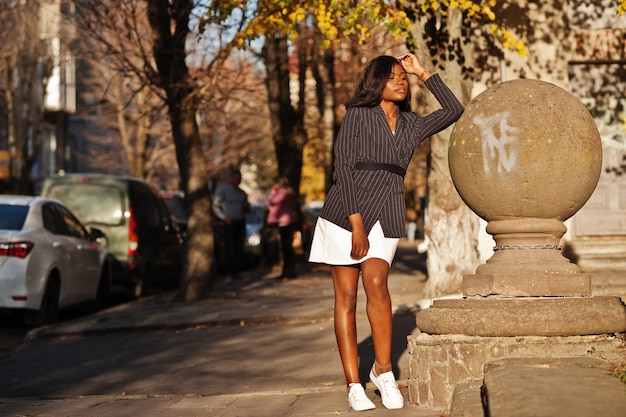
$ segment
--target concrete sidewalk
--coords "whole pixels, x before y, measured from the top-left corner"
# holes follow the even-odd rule
[[[326,417],[348,415],[368,417],[398,417],[402,416],[425,417],[438,417],[443,414],[406,403],[402,410],[387,410],[382,404],[379,397],[374,395],[371,388],[367,389],[369,396],[378,407],[373,410],[357,412],[348,409],[345,389],[334,388],[323,391],[312,392],[306,389],[283,392],[251,393],[247,395],[197,396],[132,396],[106,397],[94,396],[49,400],[23,398],[15,399],[0,399],[0,416],[67,417],[71,416],[92,417],[192,417],[208,416],[214,417],[278,417],[282,416],[315,417]],[[405,395],[407,390],[401,389]]]
[[[216,295],[208,300],[193,302],[174,302],[172,294],[154,296],[118,306],[78,319],[32,330],[27,336],[27,342],[34,343],[46,339],[120,332],[126,333],[184,328],[305,323],[332,321],[333,307],[333,292],[329,269],[325,266],[305,265],[297,279],[283,280],[275,278],[279,274],[271,271],[253,271],[242,276],[239,281],[216,282]],[[146,416],[337,416],[356,412],[348,410],[347,395],[344,385],[324,387],[295,387],[289,390],[258,392],[230,395],[204,396],[193,395],[185,396],[91,396],[67,398],[0,398],[0,415],[33,416],[97,416],[101,417]],[[389,282],[394,314],[412,316],[419,310],[425,279],[424,275],[398,264],[392,271]],[[367,393],[377,406],[375,410],[360,412],[359,415],[377,417],[408,415],[419,417],[433,417],[441,415],[437,411],[420,408],[409,403],[407,397],[406,380],[400,379],[398,383],[405,397],[405,408],[401,410],[387,410],[382,404],[373,384],[366,384]],[[357,320],[366,321],[364,294],[360,286]],[[408,255],[414,256],[414,245],[408,248]]]
[[[206,300],[190,302],[175,302],[173,293],[149,297],[133,302],[121,305],[75,320],[35,329],[28,333],[27,340],[32,341],[39,339],[71,335],[83,335],[135,331],[184,328],[199,326],[223,326],[309,322],[333,320],[333,290],[329,269],[324,266],[313,266],[295,280],[276,279],[272,273],[265,275],[254,272],[242,276],[241,280],[234,282],[216,282],[216,295]],[[392,298],[394,314],[412,314],[420,310],[420,304],[429,303],[423,299],[421,294],[425,279],[424,275],[394,272],[390,275],[389,288]],[[365,318],[365,296],[361,286],[358,307],[359,319]]]

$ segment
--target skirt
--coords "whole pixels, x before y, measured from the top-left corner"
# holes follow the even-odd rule
[[[399,238],[389,238],[385,237],[379,221],[376,222],[368,236],[370,247],[367,255],[363,258],[356,260],[350,257],[352,245],[352,233],[323,218],[318,218],[314,232],[309,258],[309,262],[322,263],[330,265],[353,265],[358,264],[370,258],[377,258],[385,260],[391,266],[399,242]]]

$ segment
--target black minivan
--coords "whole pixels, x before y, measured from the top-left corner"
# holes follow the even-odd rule
[[[160,196],[159,191],[147,182],[138,178],[97,174],[72,173],[52,176],[44,180],[41,195],[55,198],[63,202],[85,225],[99,228],[106,236],[103,245],[107,250],[112,266],[112,286],[126,289],[136,296],[145,295],[158,291],[176,289],[180,282],[182,260],[183,242],[179,229],[173,224],[171,214]]]

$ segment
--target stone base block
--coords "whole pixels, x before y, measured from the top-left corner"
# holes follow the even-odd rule
[[[623,417],[626,413],[626,384],[611,374],[616,364],[621,364],[626,357],[615,363],[584,357],[569,357],[571,358],[537,359],[526,358],[506,359],[490,363],[486,366],[481,398],[486,406],[483,414],[493,417],[558,416],[593,417]],[[452,408],[461,404],[454,398]],[[467,402],[471,405],[475,403],[475,397],[469,397],[473,402]]]
[[[505,358],[545,358],[588,357],[602,359],[615,356],[616,352],[624,352],[624,340],[614,335],[603,335],[556,337],[529,336],[519,337],[483,337],[459,335],[433,335],[422,333],[408,337],[409,362],[408,367],[408,385],[409,401],[414,404],[446,412],[450,410],[454,390],[457,385],[483,379],[485,372],[485,364]]]
[[[553,298],[477,298],[467,299],[435,300],[430,308],[420,311],[416,317],[417,326],[421,331],[431,334],[461,334],[473,336],[486,336],[490,337],[535,335],[540,336],[566,336],[620,333],[626,331],[626,307],[619,297],[555,297]]]
[[[561,274],[536,274],[526,273],[524,274],[481,274],[464,276],[462,287],[463,293],[467,296],[485,296],[498,295],[516,297],[516,296],[525,297],[560,296],[565,297],[592,296],[591,276],[587,273]]]

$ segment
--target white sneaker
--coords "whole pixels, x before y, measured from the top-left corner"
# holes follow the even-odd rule
[[[388,409],[399,409],[403,407],[404,400],[402,395],[400,392],[393,373],[392,371],[384,373],[378,376],[375,375],[373,367],[369,376],[371,380],[380,392],[383,405]]]
[[[363,387],[360,383],[354,383],[350,385],[348,397],[349,404],[352,409],[356,411],[361,411],[373,409],[375,408],[375,404],[368,398]]]

